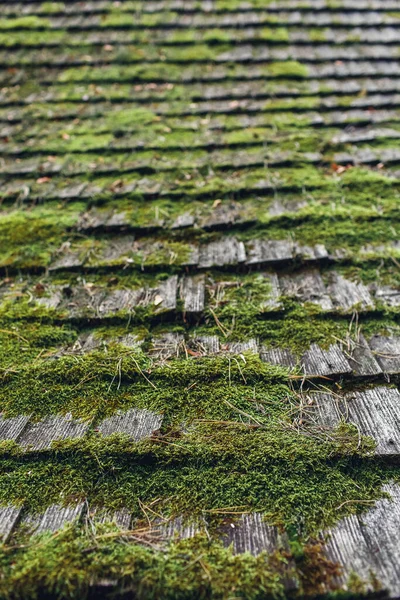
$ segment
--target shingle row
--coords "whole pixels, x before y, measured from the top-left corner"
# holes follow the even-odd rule
[[[123,412],[119,411],[113,415],[99,422],[85,421],[73,418],[71,414],[61,415],[50,415],[40,420],[33,420],[27,415],[22,415],[18,417],[8,417],[0,414],[0,441],[13,441],[17,443],[27,452],[36,452],[50,449],[53,442],[65,440],[79,439],[94,431],[97,436],[108,437],[114,434],[125,434],[135,442],[151,437],[153,433],[160,429],[162,422],[162,416],[146,410],[130,409]]]
[[[240,5],[231,7],[226,3],[222,5],[215,0],[169,0],[147,1],[133,0],[117,6],[121,12],[133,12],[154,13],[167,11],[188,12],[203,12],[207,13],[218,12],[225,13],[229,11],[235,12],[239,9],[243,12],[253,11],[274,12],[285,10],[320,11],[344,12],[349,11],[397,11],[400,6],[397,0],[360,0],[356,2],[349,0],[342,0],[333,4],[326,0],[286,0],[274,1],[264,4],[259,2],[243,1]],[[92,1],[60,3],[51,9],[50,14],[78,14],[115,12],[115,3],[110,0],[98,0]],[[41,1],[35,0],[23,3],[12,0],[4,3],[3,7],[4,15],[22,16],[27,15],[39,15],[48,16],[50,10]]]

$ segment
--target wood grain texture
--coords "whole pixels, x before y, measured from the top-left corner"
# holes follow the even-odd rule
[[[37,450],[49,449],[53,441],[61,440],[71,438],[75,439],[83,437],[89,428],[89,423],[73,419],[71,415],[67,414],[66,416],[60,415],[49,415],[42,420],[37,422],[31,422],[22,433],[18,439],[18,443],[26,449]]]
[[[175,332],[169,332],[153,337],[152,344],[151,353],[156,360],[163,361],[174,357],[178,357],[181,351],[184,351],[185,345],[185,340],[183,335]]]
[[[5,418],[0,412],[0,440],[12,440],[16,441],[22,433],[26,427],[29,421],[30,417],[23,415],[17,417],[9,418]]]
[[[264,519],[262,514],[258,513],[243,514],[237,522],[231,521],[224,529],[224,544],[229,547],[232,543],[234,554],[241,554],[247,552],[255,556],[259,555],[262,552],[272,553],[280,548],[288,548],[288,541],[285,535],[281,535],[276,527],[267,524]]]
[[[139,303],[144,294],[144,290],[138,290],[118,289],[108,293],[100,303],[97,311],[100,317],[123,311],[132,311]]]
[[[400,393],[397,389],[380,386],[379,387],[362,391],[356,391],[345,395],[345,399],[348,410],[348,421],[357,425],[363,434],[371,436],[377,442],[376,453],[383,456],[398,455],[400,451]]]
[[[34,533],[39,534],[45,532],[54,532],[62,528],[67,524],[72,523],[81,517],[84,509],[84,503],[77,503],[77,504],[65,507],[58,505],[52,505],[46,509],[46,510],[42,515],[31,520],[31,524],[33,524]]]
[[[397,456],[400,452],[400,393],[397,389],[384,386],[379,386],[366,390],[349,392],[342,396],[337,394],[323,393],[313,394],[313,405],[315,409],[316,419],[318,423],[325,427],[333,427],[342,420],[356,425],[361,434],[372,437],[376,443],[375,453],[380,456]]]
[[[347,279],[334,272],[330,275],[328,287],[328,291],[335,307],[345,312],[353,310],[354,308],[371,309],[374,307],[374,302],[370,293],[367,287],[361,283],[357,283]]]
[[[352,370],[342,350],[338,344],[332,344],[327,350],[321,349],[317,344],[311,344],[310,348],[304,353],[300,361],[300,363],[306,376],[337,376],[350,374]]]
[[[371,287],[374,293],[375,298],[377,302],[380,302],[388,306],[395,307],[400,306],[400,290],[389,286],[379,286],[373,285]]]
[[[246,254],[244,244],[233,238],[228,237],[211,243],[200,248],[199,261],[199,268],[221,267],[228,265],[234,265],[244,263],[246,259]]]
[[[97,429],[100,434],[104,436],[109,436],[115,433],[126,434],[135,441],[141,440],[151,436],[156,431],[160,429],[162,422],[162,415],[158,415],[147,410],[131,409],[125,412],[119,411],[114,415],[104,420],[98,425]]]
[[[200,354],[198,355],[205,356],[211,354],[215,354],[219,353],[220,349],[220,339],[216,336],[197,336],[193,338],[192,342],[194,350]]]
[[[382,369],[363,335],[359,334],[356,339],[348,341],[347,345],[344,344],[343,351],[355,375],[368,377],[369,376],[377,376],[382,374]]]
[[[282,303],[280,299],[282,292],[279,279],[277,273],[263,273],[262,275],[263,279],[269,282],[270,286],[270,292],[262,302],[261,306],[264,311],[274,311],[278,310],[282,308]]]
[[[0,539],[3,543],[7,542],[17,523],[21,515],[22,511],[22,507],[10,506],[0,507]]]
[[[265,240],[257,239],[247,244],[247,253],[248,257],[246,263],[249,265],[278,264],[292,260],[295,249],[293,242],[284,240],[278,241],[272,240]]]
[[[254,354],[258,354],[258,341],[255,339],[251,339],[245,342],[230,342],[223,345],[222,349],[230,353],[235,354],[242,354],[245,352],[249,352]]]
[[[234,554],[240,554],[249,553],[254,556],[257,556],[263,552],[271,554],[280,550],[288,552],[289,548],[289,541],[286,534],[280,532],[278,528],[267,524],[264,519],[262,514],[258,513],[243,514],[237,521],[229,520],[223,528],[221,534],[222,540],[225,546],[231,546]],[[285,567],[283,567],[280,573],[280,577],[287,593],[297,588],[297,583],[288,571],[294,566],[292,560],[289,560]]]
[[[185,313],[200,313],[204,310],[205,302],[205,281],[204,276],[200,276],[194,277],[185,277],[180,282],[180,297],[183,302],[183,309]]]
[[[322,278],[321,273],[314,268],[309,270],[302,270],[296,273],[281,276],[279,280],[284,294],[290,297],[294,297],[302,302],[310,302],[318,305],[324,310],[328,311],[333,309],[333,304]]]
[[[99,524],[109,523],[111,522],[115,524],[123,530],[129,530],[131,524],[132,516],[131,512],[128,508],[124,508],[114,511],[107,510],[97,507],[96,508],[92,508],[86,513],[85,517],[87,524],[93,523],[94,525]]]
[[[181,515],[172,519],[164,520],[158,519],[152,524],[151,529],[152,534],[157,536],[162,541],[170,541],[176,539],[187,539],[192,538],[201,531],[204,527],[202,527],[200,521],[189,520]]]
[[[376,335],[369,340],[369,345],[374,356],[382,369],[383,372],[392,375],[400,372],[400,337],[387,337]]]
[[[263,361],[274,365],[286,367],[292,371],[298,362],[294,354],[288,349],[272,348],[268,348],[264,346],[261,346],[260,353],[260,357]]]
[[[391,500],[385,499],[378,501],[374,508],[358,516],[354,515],[343,520],[334,528],[328,532],[328,540],[326,548],[326,554],[332,561],[340,563],[343,567],[343,575],[338,582],[346,590],[349,576],[354,573],[366,582],[368,591],[373,591],[377,581],[390,598],[397,598],[400,590],[400,539],[399,535],[400,525],[400,493],[398,484],[385,485],[385,490],[393,496]]]

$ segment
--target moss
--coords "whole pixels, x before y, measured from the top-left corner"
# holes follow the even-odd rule
[[[390,256],[388,257],[376,260],[366,261],[366,260],[356,264],[347,265],[343,265],[337,269],[348,279],[356,281],[360,281],[367,285],[371,284],[375,284],[379,286],[390,286],[396,288],[400,287],[400,276],[398,268]]]
[[[76,223],[77,219],[76,211],[77,205],[73,209],[60,205],[50,205],[46,207],[41,207],[31,212],[27,211],[15,210],[2,214],[0,221],[0,266],[5,267],[9,266],[18,267],[44,266],[48,264],[51,255],[66,239],[68,229]],[[82,204],[77,206],[82,210]]]
[[[24,365],[29,365],[40,359],[50,355],[61,346],[71,344],[76,340],[77,335],[75,331],[66,325],[58,326],[52,324],[50,325],[42,322],[32,323],[13,321],[0,321],[0,340],[1,344],[0,361],[0,371],[2,376],[10,370],[15,373]]]
[[[50,25],[48,20],[37,16],[31,15],[21,17],[5,19],[0,19],[0,30],[29,29],[47,29]]]
[[[43,2],[40,6],[40,12],[49,14],[61,12],[62,13],[65,9],[65,4],[66,3],[62,2],[48,1],[50,2]]]
[[[260,38],[264,40],[282,43],[289,41],[289,32],[287,28],[281,27],[274,28],[262,28],[260,31]]]
[[[83,356],[65,356],[54,360],[40,360],[40,350],[32,332],[29,340],[20,338],[19,330],[9,331],[9,345],[13,340],[22,355],[27,345],[31,356],[37,354],[32,365],[21,359],[17,350],[9,357],[5,346],[3,386],[0,396],[0,409],[8,415],[31,414],[41,417],[48,414],[71,412],[75,416],[90,419],[112,414],[117,410],[133,407],[149,409],[164,414],[164,426],[176,425],[198,418],[237,420],[241,410],[248,411],[257,420],[258,406],[269,405],[271,409],[282,410],[288,391],[285,370],[263,364],[255,357],[249,356],[245,362],[227,358],[171,361],[167,366],[156,368],[142,352],[128,349],[111,342],[106,347]],[[219,395],[220,401],[217,405],[210,401],[210,390],[212,386],[214,395]],[[255,386],[252,397],[248,399],[248,387],[252,381]],[[60,329],[59,336],[64,333],[67,342],[67,332]]]
[[[141,126],[145,126],[157,120],[156,115],[151,111],[145,108],[134,108],[136,109],[127,108],[117,112],[114,111],[109,114],[107,118],[107,122],[110,127],[114,129],[117,127],[132,127],[136,128]]]
[[[27,46],[39,47],[42,46],[49,46],[61,44],[64,42],[68,42],[68,35],[66,31],[29,29],[25,30],[14,29],[16,30],[0,30],[0,45],[4,47]]]
[[[179,17],[179,13],[163,11],[162,13],[157,13],[153,14],[145,13],[141,15],[140,21],[136,18],[134,14],[130,14],[120,10],[117,7],[107,14],[103,15],[100,23],[100,27],[109,28],[132,28],[133,23],[137,28],[139,24],[143,27],[153,27],[161,25],[166,22],[170,21],[176,21]]]
[[[335,320],[324,314],[318,306],[309,304],[300,307],[295,301],[283,298],[282,315],[274,316],[270,314],[264,316],[260,315],[260,306],[251,297],[246,299],[246,289],[242,289],[235,301],[233,292],[231,302],[207,311],[206,326],[199,328],[199,332],[221,334],[221,327],[227,336],[227,340],[258,338],[268,347],[290,348],[295,354],[301,356],[311,343],[316,343],[326,348],[335,341],[336,337],[343,338],[348,326],[346,320]]]
[[[278,62],[270,64],[267,68],[267,73],[274,77],[289,77],[304,78],[308,76],[309,72],[307,66],[297,61],[286,61],[282,62]]]
[[[239,507],[245,511],[262,511],[267,515],[269,522],[290,527],[304,536],[331,525],[344,516],[365,509],[372,500],[381,497],[380,485],[399,476],[398,467],[388,467],[370,458],[373,444],[363,439],[361,445],[357,428],[342,427],[325,438],[301,435],[290,427],[284,429],[281,424],[257,429],[241,424],[220,424],[213,422],[199,425],[181,438],[176,430],[158,439],[134,444],[127,439],[113,436],[105,440],[95,435],[89,439],[53,443],[54,452],[40,455],[2,455],[0,476],[0,503],[24,503],[29,509],[40,510],[53,503],[70,502],[85,499],[92,505],[115,509],[125,506],[140,517],[139,499],[146,504],[158,498],[158,510],[168,514],[198,515],[216,509]]]
[[[195,539],[171,542],[163,552],[135,543],[130,537],[122,536],[115,524],[98,525],[94,533],[84,532],[76,526],[69,526],[56,535],[44,534],[29,542],[25,550],[2,548],[0,555],[3,574],[0,586],[0,592],[3,598],[39,598],[45,595],[61,599],[83,600],[88,597],[90,581],[94,588],[103,580],[117,580],[117,591],[130,590],[138,600],[144,599],[187,600],[197,598],[226,600],[234,595],[252,600],[269,598],[273,600],[284,598],[284,576],[289,572],[286,555],[277,553],[271,556],[264,553],[257,557],[248,555],[234,556],[231,549],[224,548],[220,543],[208,541],[206,537],[199,535]]]
[[[310,41],[317,43],[324,42],[326,42],[327,38],[327,32],[330,30],[318,28],[313,28],[309,30],[309,37]]]
[[[244,6],[250,6],[255,9],[262,9],[267,7],[272,0],[251,0],[250,2],[246,2],[243,0],[216,0],[216,9],[220,12],[225,12],[236,11]]]

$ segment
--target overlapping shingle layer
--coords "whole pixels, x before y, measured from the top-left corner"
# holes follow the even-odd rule
[[[0,449],[8,464],[0,476],[0,532],[6,544],[77,522],[84,530],[110,520],[126,532],[125,541],[145,515],[147,545],[162,548],[172,539],[205,536],[222,541],[235,555],[283,552],[290,572],[282,575],[284,593],[306,596],[340,590],[355,594],[383,588],[388,598],[400,595],[399,497],[398,493],[400,336],[399,216],[400,166],[400,0],[138,0],[75,2],[9,2],[0,2],[0,34],[0,334],[6,350],[1,352]],[[135,497],[133,481],[146,463],[158,468],[157,446],[189,443],[186,456],[165,459],[165,470],[175,461],[190,471],[189,453],[201,466],[193,431],[211,423],[217,431],[231,426],[251,429],[251,435],[293,435],[321,446],[341,442],[320,461],[346,473],[362,491],[334,499],[339,525],[320,517],[308,525],[315,507],[300,506],[297,521],[278,511],[279,498],[263,500],[261,482],[233,512],[224,503],[229,493],[229,476],[223,480],[224,500],[208,495],[197,512],[169,502],[178,489],[153,489],[147,501],[163,502],[162,515]],[[32,472],[46,463],[50,473],[58,460],[73,465],[69,452],[95,453],[120,435],[134,448],[145,444],[136,469],[119,498],[110,500],[104,473],[93,486],[44,486],[43,498],[17,478],[17,471],[30,461]],[[318,568],[308,580],[294,545],[308,543],[309,536],[325,541]],[[118,581],[91,581],[89,588],[103,594],[118,589]],[[120,455],[111,474],[123,472],[128,459]],[[375,440],[374,452],[364,452],[365,435]],[[283,437],[289,448],[295,463],[300,449]],[[336,483],[323,481],[329,497]],[[373,467],[369,481],[356,479]],[[320,471],[312,461],[306,476]],[[237,465],[238,478],[251,468]],[[209,515],[226,515],[216,525]],[[16,477],[10,493],[6,477]],[[196,379],[197,364],[204,375]]]

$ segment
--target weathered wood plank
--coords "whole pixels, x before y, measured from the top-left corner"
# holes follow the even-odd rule
[[[220,349],[220,342],[218,336],[198,336],[192,339],[193,346],[196,352],[197,352],[202,356],[219,353]]]
[[[7,542],[17,523],[21,515],[22,507],[11,506],[0,507],[0,539],[3,544]]]
[[[195,218],[193,214],[189,212],[185,212],[177,217],[173,223],[171,225],[171,229],[177,229],[193,227],[195,223]]]
[[[102,524],[111,522],[114,523],[123,530],[127,530],[130,528],[132,517],[131,511],[125,508],[120,509],[116,511],[112,511],[96,507],[91,509],[86,515],[87,522],[93,522],[96,524]]]
[[[130,289],[117,289],[110,292],[105,292],[98,306],[97,313],[101,317],[121,311],[134,311],[135,307],[154,305],[156,312],[171,311],[176,309],[178,282],[178,276],[173,276],[157,285],[159,286],[154,288]]]
[[[5,418],[0,412],[0,440],[17,440],[26,427],[29,421],[30,417],[25,415],[20,416],[11,418]]]
[[[341,396],[328,392],[317,392],[313,391],[313,392],[305,396],[305,401],[303,401],[303,416],[309,424],[311,424],[325,428],[334,428],[342,420],[346,420],[347,416],[343,399]]]
[[[297,298],[303,302],[308,302],[318,304],[322,309],[327,311],[332,310],[333,305],[320,273],[316,269],[311,269],[285,275],[282,275],[279,279],[283,294]]]
[[[205,280],[203,275],[193,277],[185,277],[180,280],[180,297],[183,302],[183,309],[185,313],[200,313],[204,310],[205,302]]]
[[[292,260],[294,253],[294,243],[289,240],[263,240],[257,239],[248,243],[246,248],[248,257],[246,264],[250,265],[277,264]]]
[[[108,220],[110,216],[110,211],[101,211],[95,208],[91,208],[91,209],[85,212],[80,216],[77,226],[78,231],[90,231],[105,228]]]
[[[162,416],[146,410],[136,409],[130,409],[124,412],[120,411],[116,414],[104,420],[98,425],[97,429],[100,434],[104,436],[109,436],[116,433],[129,435],[135,442],[151,436],[156,431],[160,429],[162,422]]]
[[[58,196],[60,200],[78,199],[81,195],[88,184],[85,182],[76,184],[68,185],[64,187],[58,191]]]
[[[99,309],[106,292],[104,289],[99,288],[88,285],[82,286],[64,286],[62,290],[62,301],[57,308],[61,311],[65,312],[68,318],[72,319],[85,317],[86,318],[97,318],[100,316]]]
[[[250,352],[258,355],[258,341],[255,339],[250,339],[244,342],[229,342],[221,346],[221,349],[233,354],[242,354],[245,352]]]
[[[107,246],[103,250],[101,255],[95,257],[100,264],[107,264],[115,262],[115,263],[119,262],[122,264],[128,264],[127,261],[136,249],[134,236],[130,235],[122,235],[117,238],[112,238]]]
[[[324,261],[329,257],[327,250],[323,244],[317,244],[313,247],[309,246],[303,246],[297,243],[295,246],[295,257],[300,258],[304,262]]]
[[[348,589],[348,578],[352,572],[366,583],[366,591],[375,592],[377,583],[388,593],[389,598],[397,598],[400,587],[400,564],[399,560],[400,550],[400,491],[398,485],[393,484],[385,486],[385,490],[392,494],[392,500],[385,499],[378,501],[373,509],[359,516],[353,515],[343,520],[334,528],[328,532],[328,539],[326,547],[326,553],[329,559],[342,565],[343,569],[343,575],[338,581],[342,586],[344,590]]]
[[[185,339],[183,335],[175,332],[168,332],[153,338],[152,343],[151,354],[158,360],[162,361],[179,356],[180,352],[184,350],[185,343]]]
[[[223,539],[226,546],[232,545],[235,554],[241,554],[247,552],[255,556],[259,555],[262,552],[272,553],[283,548],[288,549],[288,540],[286,536],[279,533],[278,528],[267,524],[260,513],[243,514],[237,522],[231,521],[224,529],[224,534]]]
[[[40,296],[35,296],[35,301],[39,304],[44,306],[50,309],[55,309],[59,307],[62,303],[64,299],[62,286],[52,286],[46,291],[46,295]]]
[[[222,203],[217,205],[209,216],[201,220],[200,226],[206,229],[228,228],[229,226],[238,222],[242,219],[243,211],[237,203]],[[244,160],[239,163],[243,164]]]
[[[117,289],[107,293],[103,300],[100,303],[97,310],[99,316],[101,317],[123,311],[132,311],[139,304],[145,293],[143,289],[136,290],[122,289]]]
[[[342,350],[338,344],[333,344],[326,350],[322,349],[316,344],[311,344],[310,348],[304,353],[300,361],[302,367],[306,376],[337,376],[350,374],[352,370]]]
[[[77,503],[76,505],[64,507],[60,505],[52,505],[48,507],[42,516],[34,520],[36,526],[34,532],[36,535],[47,531],[54,532],[68,524],[72,523],[81,518],[84,509],[85,503]]]
[[[376,388],[363,391],[346,394],[345,399],[349,421],[355,423],[363,434],[372,436],[377,443],[376,452],[379,455],[398,455],[400,452],[400,392],[396,389],[381,386]]]
[[[80,438],[84,436],[90,425],[89,423],[73,419],[70,413],[66,415],[50,415],[46,417],[41,421],[29,423],[18,439],[18,443],[25,448],[37,451],[47,449],[50,447],[53,441],[71,438]]]
[[[400,290],[389,286],[371,286],[376,300],[384,304],[389,306],[394,307],[400,306]]]
[[[342,346],[344,354],[353,370],[353,373],[358,376],[374,376],[382,374],[382,370],[376,359],[363,335],[359,334],[355,340],[349,338],[347,344]]]
[[[116,523],[117,526],[124,530],[128,530],[130,528],[132,519],[132,515],[131,511],[126,508],[122,508],[114,512],[113,516],[112,521]]]
[[[91,208],[90,210],[85,212],[81,215],[77,225],[77,230],[87,232],[95,230],[106,229],[108,230],[126,228],[130,227],[131,223],[126,212],[120,212],[109,210],[99,210],[95,208]]]
[[[377,455],[384,456],[398,455],[400,451],[400,393],[397,389],[380,386],[375,388],[347,393],[343,397],[327,393],[318,393],[312,395],[317,422],[326,427],[334,427],[341,419],[357,426],[361,434],[372,437],[377,443],[375,451]]]
[[[176,309],[178,288],[178,276],[175,275],[171,277],[160,283],[153,293],[152,302],[157,308],[158,311],[172,311]]]
[[[142,339],[137,335],[128,333],[128,334],[118,337],[116,341],[124,346],[128,347],[129,348],[139,348],[143,343],[143,339]]]
[[[222,267],[228,265],[234,265],[244,263],[246,259],[245,245],[232,237],[228,237],[200,247],[198,268]]]
[[[63,245],[64,247],[59,250],[55,255],[54,258],[49,267],[49,271],[52,271],[65,269],[65,270],[78,268],[83,266],[84,261],[80,254],[73,251],[67,246]]]
[[[154,534],[167,541],[177,538],[182,539],[187,539],[192,538],[201,531],[201,527],[199,521],[190,521],[186,518],[182,516],[177,516],[178,517],[164,521],[157,519],[152,526],[151,533]]]
[[[293,370],[298,362],[295,356],[289,349],[273,348],[269,348],[262,346],[260,350],[260,357],[262,361],[278,366],[282,366]]]
[[[385,373],[389,375],[400,373],[400,337],[387,337],[376,335],[369,340],[369,345],[373,354],[383,371]]]
[[[279,531],[277,527],[271,526],[267,524],[260,513],[243,514],[240,519],[236,521],[230,520],[223,528],[221,532],[223,542],[226,547],[231,546],[235,554],[249,553],[257,557],[262,551],[271,554],[279,550],[289,551],[289,541],[287,535]],[[284,586],[287,591],[292,591],[297,587],[297,583],[292,576],[290,572],[293,567],[292,560],[285,566],[280,574]]]
[[[349,311],[358,307],[365,310],[374,308],[374,303],[367,287],[360,282],[358,283],[346,279],[338,273],[331,273],[329,279],[328,288],[327,288],[335,307],[344,311]]]
[[[267,297],[263,300],[261,305],[262,309],[266,311],[270,310],[274,311],[282,308],[282,304],[280,298],[282,294],[281,291],[279,279],[276,273],[263,273],[262,275],[264,279],[268,280],[270,285],[270,291]]]
[[[209,15],[221,13],[229,15],[230,12],[255,13],[261,12],[265,14],[287,11],[317,12],[321,11],[325,12],[329,11],[334,13],[338,10],[363,12],[368,11],[382,12],[398,10],[398,0],[359,0],[355,3],[348,0],[343,0],[337,5],[330,5],[324,0],[282,0],[270,2],[264,6],[251,2],[243,2],[239,7],[235,5],[229,6],[220,5],[214,0],[180,0],[150,1],[146,2],[136,2],[122,7],[123,14],[134,14],[135,9],[143,14],[147,13],[156,15],[165,11],[174,11],[185,15],[193,13],[205,13]],[[97,17],[92,22],[91,17],[99,13],[108,13],[112,11],[113,2],[104,0],[98,0],[94,2],[73,2],[55,5],[53,15],[57,14],[59,18],[65,15],[77,15],[79,19],[84,16],[92,26],[98,23]],[[48,16],[48,6],[37,2],[17,2],[12,0],[4,5],[4,16],[37,15]]]

